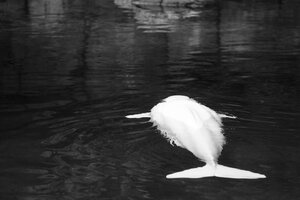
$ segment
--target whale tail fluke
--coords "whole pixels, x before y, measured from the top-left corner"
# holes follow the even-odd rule
[[[179,178],[197,178],[210,177],[214,176],[214,169],[208,165],[204,165],[206,166],[200,167],[189,169],[182,171],[167,175],[166,178],[170,179]]]
[[[127,115],[126,118],[151,118],[151,116],[149,112],[147,113],[135,114],[131,115]]]
[[[266,176],[262,174],[257,173],[245,170],[243,170],[235,168],[225,166],[221,165],[217,165],[215,173],[216,178],[217,177],[229,178],[242,179],[253,179],[266,178]]]
[[[215,176],[216,177],[228,178],[239,179],[253,179],[266,178],[266,176],[261,174],[248,171],[235,168],[233,168],[221,165],[212,166],[208,165],[204,165],[206,166],[194,168],[182,171],[167,175],[166,178],[170,179],[179,178],[196,178],[211,177]]]

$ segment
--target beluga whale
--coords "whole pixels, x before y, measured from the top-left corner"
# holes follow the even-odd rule
[[[237,118],[233,116],[218,113],[193,99],[182,95],[174,95],[164,99],[152,108],[150,112],[138,114],[128,115],[125,117],[130,118],[150,118],[150,120],[172,145],[176,145],[189,151],[206,164],[202,167],[198,167],[185,170],[167,175],[166,178],[170,179],[175,178],[191,178],[216,177],[240,179],[253,179],[266,178],[265,175],[245,170],[224,166],[217,163],[225,142],[225,136],[223,135],[222,122],[222,118]]]

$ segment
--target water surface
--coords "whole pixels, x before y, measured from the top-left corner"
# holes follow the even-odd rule
[[[253,199],[300,199],[299,118],[299,106],[300,4],[296,1],[233,1],[229,0],[210,2],[194,8],[159,6],[133,6],[130,0],[87,0],[47,0],[0,1],[0,122],[0,199],[44,200],[61,199]],[[193,167],[204,165],[185,150],[171,146],[146,120],[131,120],[124,118],[125,115],[147,111],[160,100],[172,94],[183,94],[192,97],[217,111],[237,115],[238,119],[224,121],[227,143],[219,160],[222,164],[266,174],[267,179],[251,180],[239,180],[216,178],[169,180],[165,179],[166,174]]]

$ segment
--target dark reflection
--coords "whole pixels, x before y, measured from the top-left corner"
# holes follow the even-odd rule
[[[158,5],[148,5],[149,1],[111,0],[33,0],[21,1],[0,1],[0,121],[0,193],[1,199],[177,199],[297,199],[299,186],[298,173],[300,163],[298,157],[299,135],[298,87],[299,45],[299,5],[298,1],[211,1],[197,6],[185,5],[174,6],[174,1],[164,1]],[[166,96],[179,93],[191,96],[216,110],[237,115],[239,120],[225,122],[225,131],[228,143],[220,159],[221,163],[266,174],[268,179],[261,181],[230,180],[213,178],[194,180],[165,180],[165,174],[202,164],[185,150],[170,146],[146,121],[131,121],[124,118],[126,114],[146,111]]]

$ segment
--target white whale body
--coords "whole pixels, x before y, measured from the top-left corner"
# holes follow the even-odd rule
[[[166,178],[194,178],[211,177],[213,176],[226,178],[247,179],[267,178],[265,175],[244,170],[224,166],[217,163],[223,147],[225,143],[225,138],[222,132],[222,118],[237,118],[235,117],[217,113],[211,109],[186,96],[178,95],[174,95],[165,99],[152,108],[151,112],[125,116],[128,118],[150,118],[150,120],[170,142],[170,143],[186,149],[207,164],[204,166],[190,169],[167,175]]]

